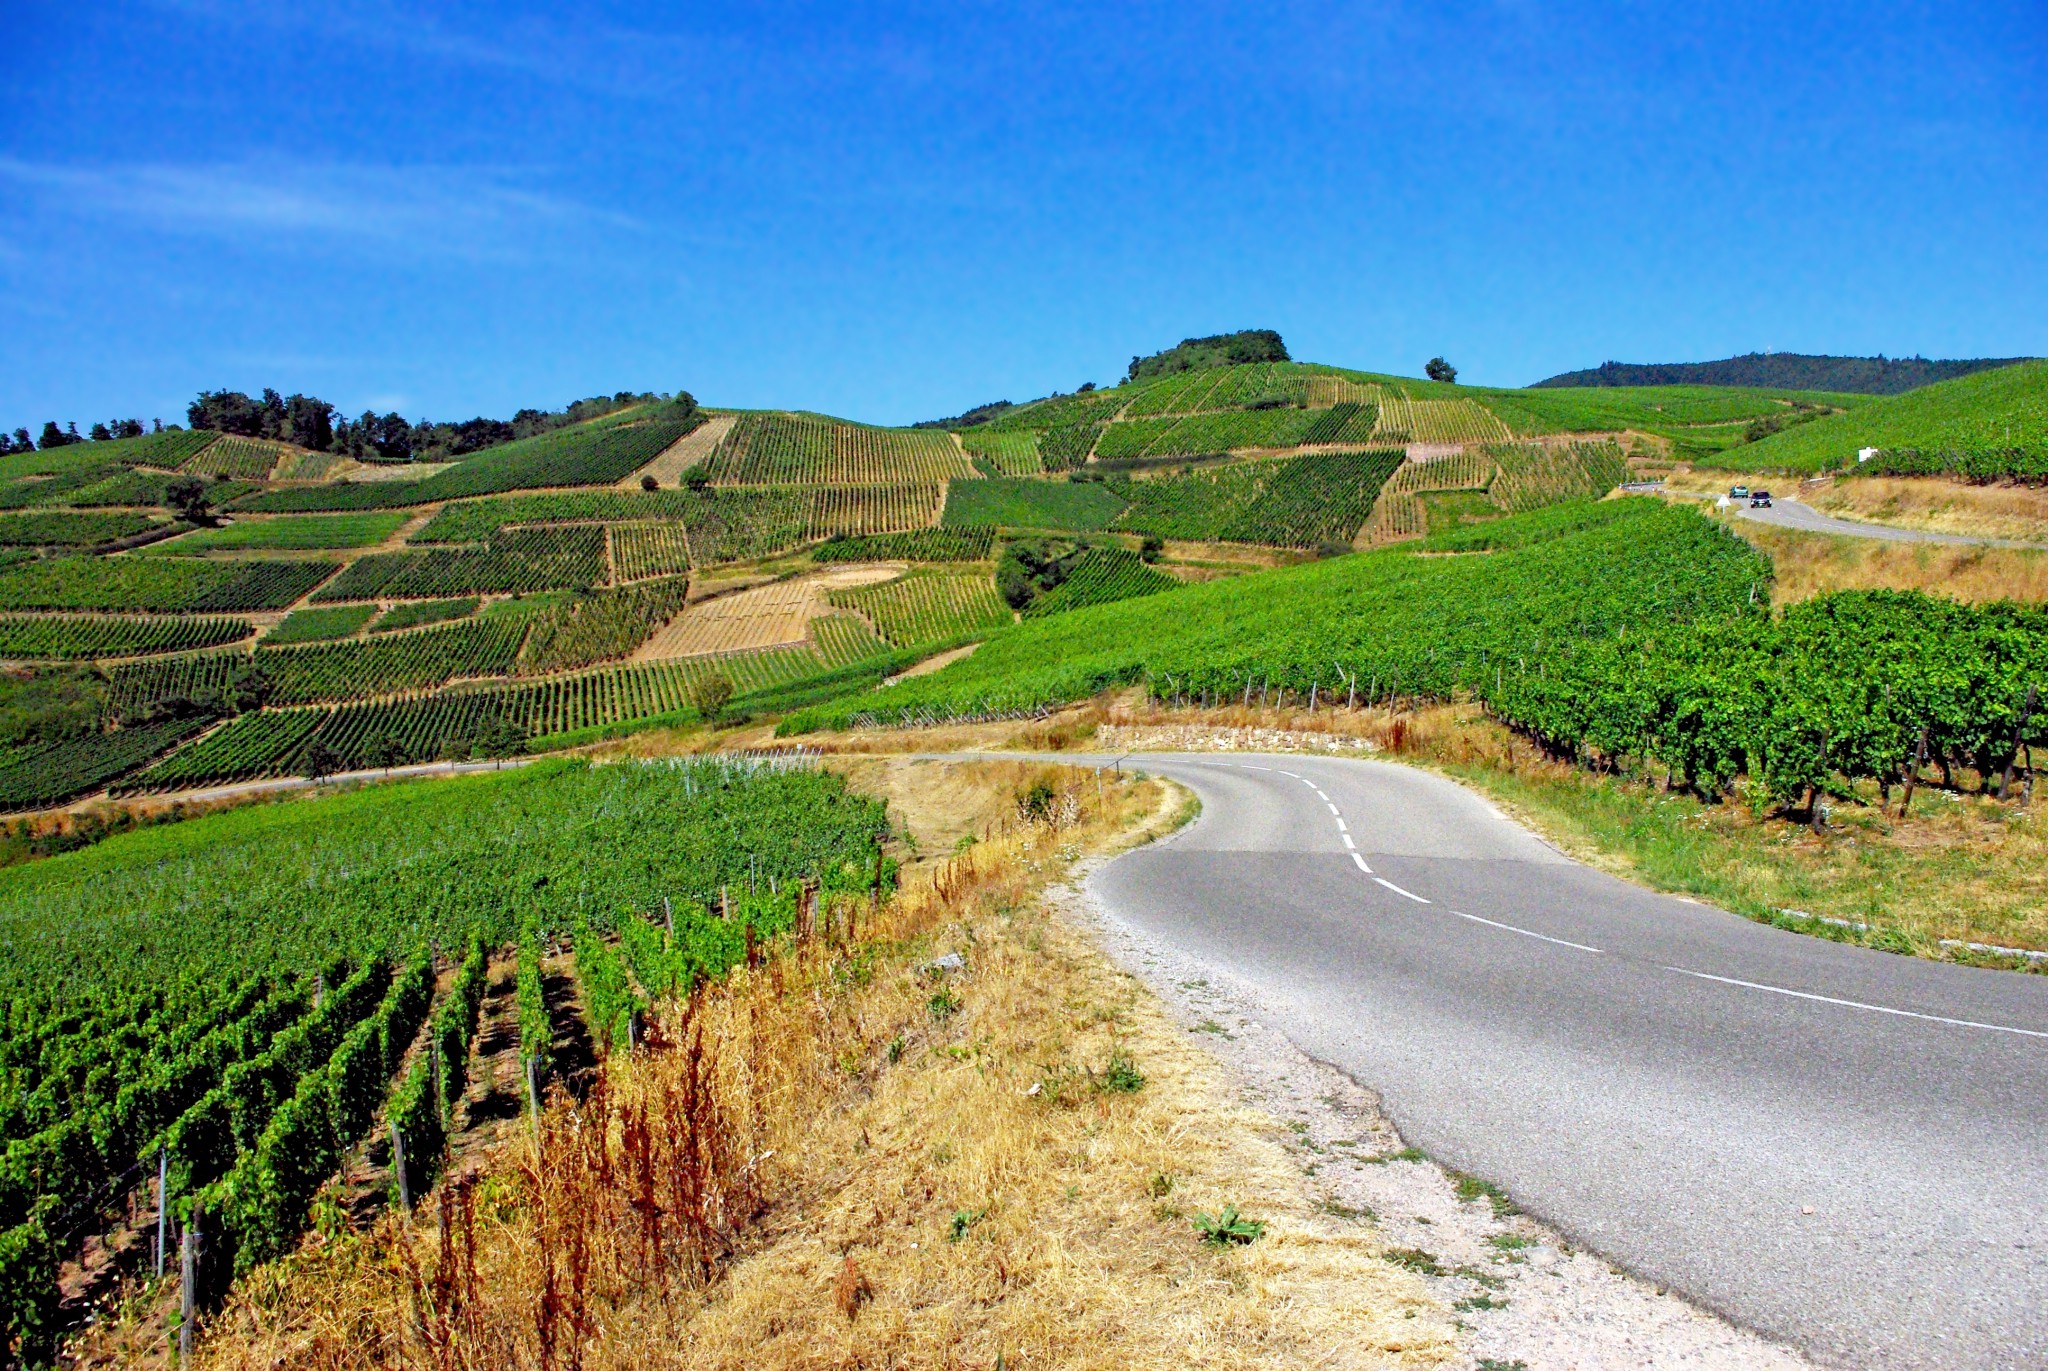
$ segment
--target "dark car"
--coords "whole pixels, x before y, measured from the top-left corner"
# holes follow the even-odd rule
[[[1750,494],[1750,508],[1772,508],[1772,494],[1767,490],[1757,489]]]

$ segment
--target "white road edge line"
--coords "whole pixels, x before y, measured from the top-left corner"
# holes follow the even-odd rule
[[[1376,882],[1387,889],[1410,900],[1427,905],[1432,903],[1432,901],[1408,891],[1378,876],[1373,877]]]
[[[1668,965],[1665,970],[1678,974],[1738,987],[1753,989],[1784,996],[1948,1025],[2048,1040],[2048,1032],[1946,1017],[1783,988],[1700,972]]]
[[[1361,871],[1367,874],[1372,874],[1371,869],[1367,864],[1361,854],[1354,850],[1350,854],[1353,861]]]
[[[1603,949],[1553,937],[1522,928],[1457,911],[1450,911],[1458,917],[1504,931],[1601,956]]]
[[[1340,836],[1347,849],[1351,850],[1355,850],[1355,843],[1352,836],[1347,832],[1340,832]]]

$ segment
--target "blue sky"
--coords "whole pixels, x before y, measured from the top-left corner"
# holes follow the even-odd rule
[[[1696,360],[1755,349],[1960,356],[2048,353],[2048,11],[2041,5],[1738,4],[1030,5],[450,6],[192,3],[77,5],[15,0],[0,10],[9,92],[0,121],[0,423],[178,416],[199,387],[308,391],[341,405],[450,420],[621,389],[688,389],[709,403],[807,408],[896,423],[1118,378],[1130,357],[1196,333],[1273,326],[1298,357],[1413,375],[1441,352],[1472,382],[1515,385],[1602,360]]]

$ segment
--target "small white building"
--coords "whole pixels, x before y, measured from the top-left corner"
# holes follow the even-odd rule
[[[1858,450],[1857,459],[1859,464],[1865,463],[1879,455],[1880,449],[1873,447],[1864,447]]]

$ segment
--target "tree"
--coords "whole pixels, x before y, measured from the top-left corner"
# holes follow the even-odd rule
[[[326,451],[331,448],[334,438],[333,422],[334,410],[332,406],[317,398],[295,393],[284,402],[284,432],[281,436],[298,445],[316,451]]]
[[[68,435],[53,421],[45,421],[37,447],[43,450],[50,450],[68,445],[78,440],[74,436]]]
[[[1141,559],[1148,563],[1156,562],[1163,552],[1164,548],[1164,539],[1157,535],[1146,535],[1141,543],[1140,554]]]
[[[659,489],[659,482],[653,474],[649,473],[642,476],[640,483],[641,487],[644,491],[652,492]]]
[[[190,427],[249,437],[263,436],[263,413],[261,407],[247,395],[237,391],[203,391],[188,407],[187,416]]]
[[[715,723],[730,701],[734,692],[732,682],[722,673],[712,671],[692,682],[689,689],[692,704],[706,723]]]
[[[194,523],[210,523],[212,519],[211,499],[202,480],[193,476],[183,476],[169,483],[165,492],[165,504],[184,520]]]
[[[366,412],[362,421],[367,428],[366,439],[377,452],[377,460],[389,463],[403,463],[412,460],[414,449],[413,426],[395,411],[379,417]]]
[[[1430,359],[1425,368],[1425,373],[1430,380],[1449,384],[1456,384],[1457,369],[1440,356]]]
[[[309,778],[319,780],[341,769],[344,759],[331,746],[316,738],[307,747],[303,755],[302,763]]]
[[[700,466],[691,468],[684,474],[683,482],[686,487],[693,491],[703,491],[710,485],[710,478],[707,470]]]
[[[98,442],[110,441],[114,437],[104,422],[95,422],[89,431],[89,437],[91,441]]]

